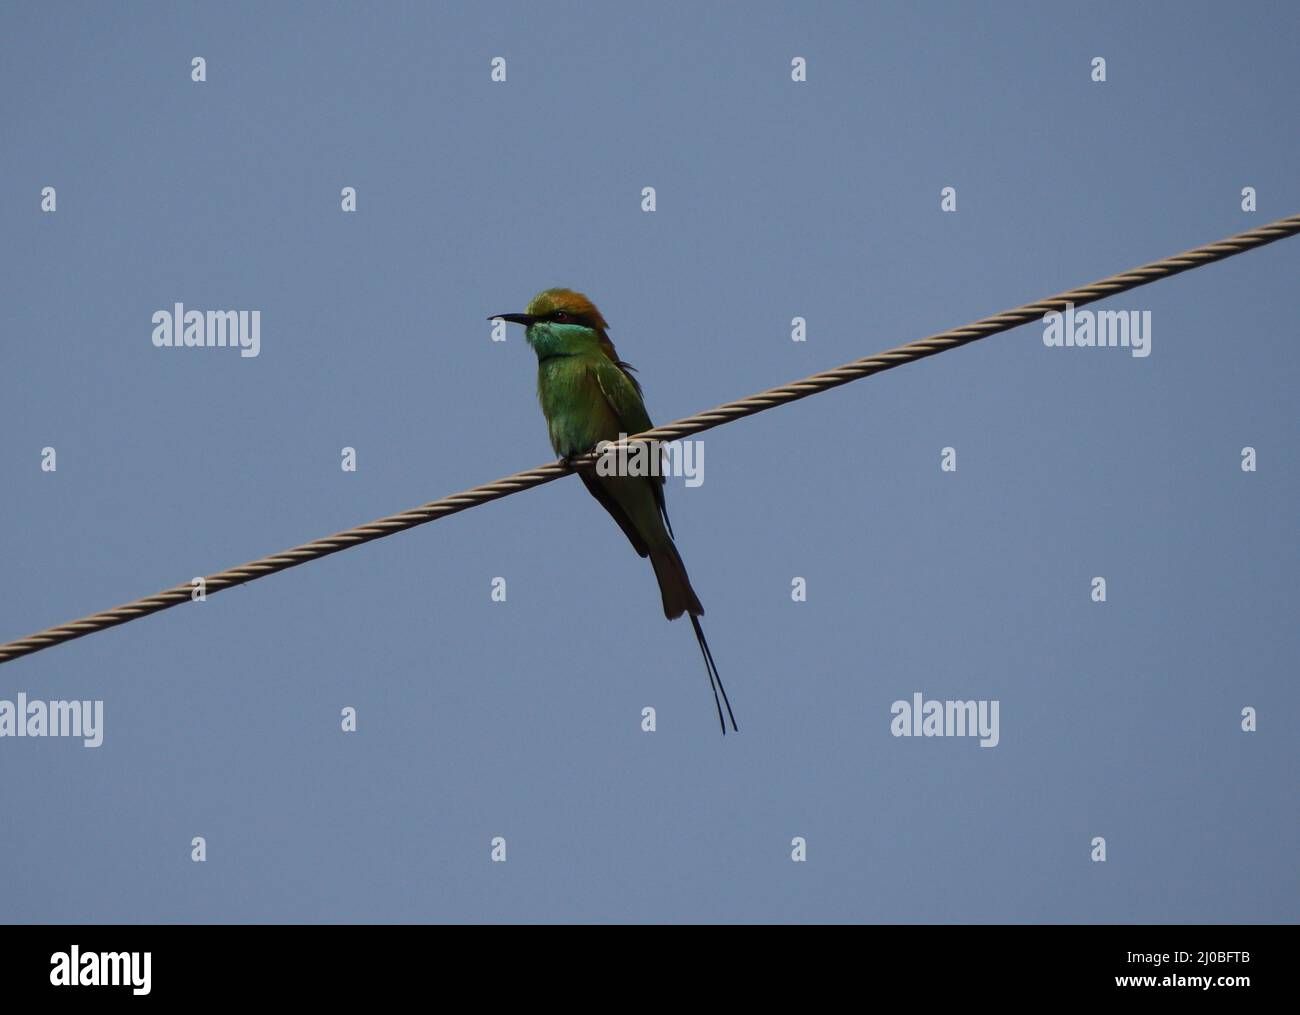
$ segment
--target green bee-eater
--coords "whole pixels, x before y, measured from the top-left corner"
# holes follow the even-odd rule
[[[649,430],[653,427],[631,366],[620,360],[607,333],[608,325],[595,305],[585,295],[566,289],[549,289],[535,296],[524,313],[503,314],[492,317],[526,326],[526,338],[538,358],[538,395],[554,451],[566,460],[593,450],[599,442]],[[726,734],[721,705],[725,702],[733,730],[738,728],[699,619],[704,612],[675,545],[664,505],[663,476],[600,475],[589,469],[578,470],[588,490],[619,525],[639,555],[650,559],[660,588],[664,612],[669,621],[689,614],[708,672],[720,724]]]

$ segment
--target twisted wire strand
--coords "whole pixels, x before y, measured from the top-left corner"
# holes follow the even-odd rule
[[[1082,306],[1300,233],[1299,213],[1216,242],[1210,243],[1053,296],[839,366],[661,426],[612,444],[614,449],[639,442],[676,440],[994,335],[1041,318],[1049,311],[1063,311],[1068,303]],[[591,453],[568,460],[547,464],[488,483],[205,577],[206,594],[224,590],[559,479],[577,469],[593,465],[599,455]],[[185,584],[0,645],[0,664],[8,661],[191,601],[194,585]]]

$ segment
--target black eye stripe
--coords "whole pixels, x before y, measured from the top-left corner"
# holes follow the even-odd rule
[[[548,315],[548,319],[557,323],[573,324],[594,329],[594,325],[589,318],[584,315],[576,314],[566,311],[556,311]]]

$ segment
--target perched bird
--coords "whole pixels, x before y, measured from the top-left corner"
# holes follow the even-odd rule
[[[631,366],[620,359],[607,333],[608,325],[595,305],[582,293],[559,288],[543,291],[533,298],[524,313],[501,314],[491,317],[526,326],[526,338],[538,358],[538,395],[554,451],[566,461],[593,450],[601,440],[618,441],[620,434],[633,435],[653,428]],[[706,665],[722,731],[727,732],[721,709],[724,702],[734,731],[738,728],[699,619],[705,611],[692,587],[672,535],[665,508],[662,476],[603,476],[588,468],[577,472],[590,493],[617,522],[640,557],[649,557],[660,588],[664,612],[669,621],[689,614]]]

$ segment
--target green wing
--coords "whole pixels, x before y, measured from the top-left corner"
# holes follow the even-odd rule
[[[601,356],[590,367],[608,404],[618,419],[624,432],[630,435],[651,429],[653,425],[644,405],[639,388],[623,367]]]
[[[631,366],[602,357],[590,367],[610,408],[618,419],[621,430],[630,436],[653,428],[653,424],[645,407],[640,386],[630,374]],[[666,478],[662,475],[651,483],[656,504],[671,537],[672,527],[667,514],[663,488]]]

